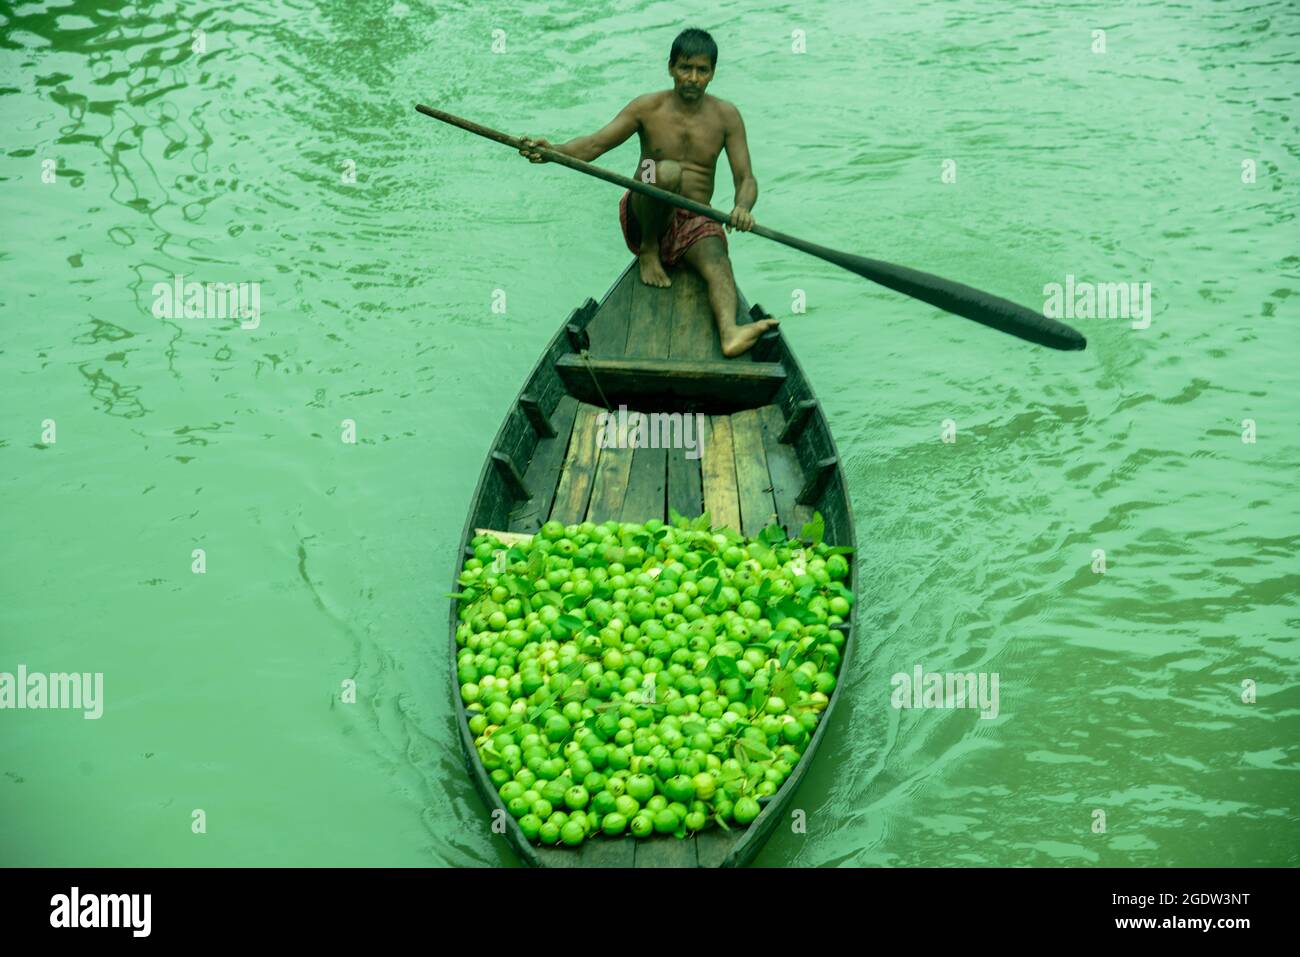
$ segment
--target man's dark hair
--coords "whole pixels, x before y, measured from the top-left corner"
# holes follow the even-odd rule
[[[704,54],[710,57],[712,67],[716,67],[718,53],[716,44],[710,34],[703,30],[695,28],[684,29],[674,40],[670,52],[670,66],[676,62],[679,57],[687,57]]]

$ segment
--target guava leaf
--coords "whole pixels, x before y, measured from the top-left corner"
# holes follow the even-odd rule
[[[708,603],[712,603],[718,597],[723,586],[723,581],[719,577],[716,583],[705,602]]]
[[[791,672],[783,670],[777,674],[770,687],[773,695],[781,697],[786,703],[792,703],[798,699],[798,689]]]
[[[825,522],[820,512],[814,512],[812,521],[804,524],[800,534],[800,538],[811,541],[815,545],[822,543],[825,531]]]
[[[584,627],[585,623],[580,619],[573,615],[561,615],[556,622],[570,634],[580,630]]]
[[[751,762],[749,754],[744,742],[738,740],[733,750],[735,758],[740,764],[742,768],[747,770]]]
[[[833,581],[828,584],[827,589],[834,594],[844,598],[852,604],[854,599],[853,592],[846,587],[841,582]]]
[[[781,618],[792,618],[804,625],[816,622],[816,616],[799,602],[788,596],[776,603],[774,607]]]
[[[545,554],[539,549],[535,549],[529,553],[527,564],[527,574],[529,578],[535,580],[543,577],[545,570]]]
[[[736,677],[740,674],[734,658],[730,656],[720,655],[714,655],[710,660],[706,669],[706,675],[712,670],[716,673],[709,675],[713,677],[720,675],[724,678]]]

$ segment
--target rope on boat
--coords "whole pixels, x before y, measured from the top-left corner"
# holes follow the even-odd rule
[[[612,412],[614,411],[599,382],[590,361],[590,355],[588,350],[584,349],[579,353],[584,362],[599,395],[607,411]]]

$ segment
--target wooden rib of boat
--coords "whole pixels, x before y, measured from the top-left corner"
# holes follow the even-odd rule
[[[823,516],[827,544],[855,547],[852,511],[834,441],[809,383],[779,330],[767,331],[750,354],[724,359],[702,279],[690,269],[671,269],[672,287],[664,289],[641,284],[634,258],[599,303],[589,299],[571,313],[539,359],[497,433],[473,497],[458,554],[465,554],[477,528],[532,534],[548,519],[563,523],[668,520],[670,509],[690,518],[707,511],[715,527],[727,526],[752,537],[774,522],[796,537],[815,511]],[[834,692],[801,760],[778,792],[764,802],[761,814],[748,827],[710,828],[684,840],[673,836],[594,838],[575,849],[530,844],[508,813],[477,754],[455,680],[457,602],[451,602],[452,693],[468,770],[493,817],[506,822],[506,838],[523,863],[549,867],[716,867],[748,864],[775,828],[789,825],[792,797],[816,755],[841,691]],[[601,448],[596,436],[600,413],[623,406],[634,412],[703,413],[706,430],[702,457],[683,448]],[[849,666],[854,645],[853,618],[840,627],[846,632],[841,673]],[[739,297],[739,323],[766,315]],[[855,562],[850,561],[849,589],[853,587]]]

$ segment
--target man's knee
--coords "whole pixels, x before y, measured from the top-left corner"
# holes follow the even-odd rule
[[[711,281],[723,281],[731,277],[731,266],[726,250],[721,241],[715,236],[708,236],[698,242],[693,249],[693,264],[704,279]]]

